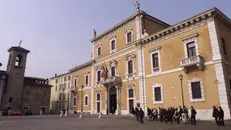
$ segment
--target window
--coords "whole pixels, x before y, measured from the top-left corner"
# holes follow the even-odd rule
[[[74,87],[77,87],[78,85],[78,78],[75,78],[74,81]]]
[[[201,88],[199,80],[198,82],[192,82],[191,85],[192,95],[192,99],[201,99],[202,97]]]
[[[133,42],[132,41],[132,32],[130,30],[126,35],[127,39],[127,43]]]
[[[88,106],[88,97],[87,94],[84,98],[84,106]]]
[[[131,60],[129,61],[128,62],[128,74],[132,74],[133,72],[133,61]]]
[[[67,100],[69,100],[70,94],[69,92],[68,95]]]
[[[62,94],[59,94],[59,99],[61,102],[62,98]]]
[[[65,90],[67,86],[67,84],[65,82],[63,85],[63,90]]]
[[[152,68],[152,72],[157,72],[161,71],[160,66],[160,53],[159,49],[154,48],[156,49],[152,50],[151,51],[151,62],[152,66],[151,64]]]
[[[89,83],[89,74],[85,75],[85,86],[88,87]]]
[[[57,91],[58,87],[57,89],[57,85],[55,85],[55,91]]]
[[[223,52],[225,56],[227,56],[226,45],[225,39],[223,38],[221,38],[222,46]]]
[[[100,101],[100,93],[97,93],[97,101]]]
[[[9,97],[9,103],[12,103],[13,101],[13,97]]]
[[[97,82],[100,82],[101,80],[101,71],[99,69],[97,72]]]
[[[129,94],[129,98],[133,98],[134,96],[134,90],[133,89],[129,89],[129,93],[127,94]]]
[[[73,99],[73,107],[76,107],[77,102],[77,98],[76,95]]]
[[[70,87],[70,82],[68,82],[68,90]]]
[[[111,77],[115,76],[115,67],[113,67],[115,66],[111,67]]]
[[[116,49],[116,41],[114,37],[110,42],[110,51],[111,53],[115,51]]]
[[[191,43],[187,43],[187,53],[189,58],[192,57],[196,56],[196,51],[195,42],[189,42]]]
[[[63,100],[64,102],[66,98],[65,97],[65,93],[63,93]]]
[[[71,76],[68,76],[68,80],[70,81],[71,80]]]
[[[163,88],[161,84],[157,84],[153,85],[153,104],[163,104]]]
[[[55,80],[56,84],[58,84],[58,79]]]
[[[22,59],[22,55],[17,55],[15,61],[15,66],[17,67],[21,66]]]
[[[103,47],[99,46],[97,49],[97,56],[101,56],[102,55],[101,52],[102,51],[101,48]]]
[[[64,80],[65,83],[67,81],[67,77],[65,75]]]

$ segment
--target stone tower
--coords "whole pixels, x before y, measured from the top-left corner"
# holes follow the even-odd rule
[[[13,110],[21,110],[22,108],[22,98],[24,82],[24,78],[26,66],[27,55],[30,51],[23,48],[19,46],[12,47],[8,50],[9,54],[8,64],[7,66],[7,70],[6,72],[8,76],[8,80],[5,94],[4,95],[3,102],[4,108],[9,108]]]

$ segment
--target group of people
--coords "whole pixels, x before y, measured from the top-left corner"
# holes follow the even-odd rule
[[[189,114],[189,110],[184,106],[183,105],[183,109],[180,105],[179,108],[170,107],[166,109],[166,108],[159,107],[158,109],[154,108],[149,109],[151,108],[148,107],[147,109],[148,121],[160,121],[161,123],[164,122],[166,123],[171,122],[172,125],[174,121],[175,122],[180,125],[180,121],[186,123],[191,123],[192,125],[196,125],[196,116],[197,112],[192,105]],[[214,105],[213,107],[213,115],[212,115],[215,119],[216,124],[220,126],[224,126],[224,112],[222,108],[218,106],[218,110]],[[137,108],[136,106],[135,110],[133,107],[131,113],[132,114],[137,118],[135,119],[141,123],[143,123],[144,113],[145,112],[141,109],[143,108]],[[190,118],[189,116],[190,113]]]
[[[147,113],[149,122],[150,121],[156,121],[154,120],[158,121],[167,123],[170,122],[171,122],[172,125],[174,121],[175,122],[178,124],[180,124],[181,119],[183,122],[183,114],[185,115],[185,119],[188,124],[189,117],[189,113],[188,109],[184,106],[183,105],[183,109],[180,105],[179,108],[176,108],[170,107],[166,109],[167,108],[161,108],[160,106],[158,110],[154,108],[154,109],[147,108]],[[191,115],[190,120],[191,118],[191,124],[196,125],[196,115],[197,113],[193,106],[191,106]]]

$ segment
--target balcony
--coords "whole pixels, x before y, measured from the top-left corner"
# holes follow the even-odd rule
[[[187,73],[189,68],[192,67],[196,66],[200,71],[203,71],[204,67],[204,61],[203,57],[202,57],[198,55],[199,56],[190,57],[185,59],[180,62],[181,67],[183,67],[185,72]]]
[[[73,92],[77,92],[77,87],[73,86],[75,87],[71,87],[70,90]]]
[[[105,86],[112,85],[121,85],[122,83],[121,77],[117,76],[112,76],[114,77],[110,77],[106,79],[103,81],[100,82]]]

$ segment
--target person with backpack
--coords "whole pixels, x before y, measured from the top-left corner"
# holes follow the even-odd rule
[[[197,113],[193,106],[191,106],[191,124],[196,125],[196,115]]]

